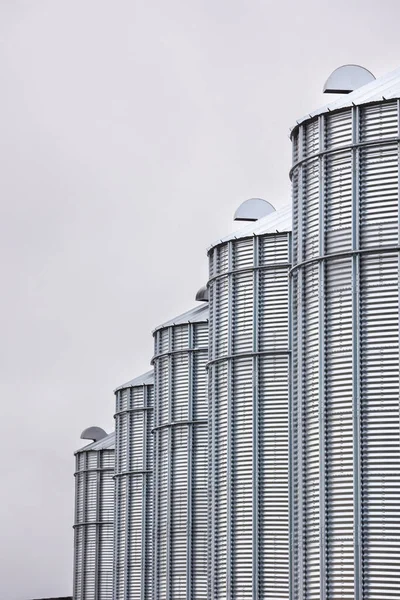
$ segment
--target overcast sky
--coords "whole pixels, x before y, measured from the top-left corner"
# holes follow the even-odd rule
[[[246,197],[260,196],[279,206],[289,202],[290,128],[299,117],[329,100],[320,93],[326,77],[339,65],[350,62],[362,64],[378,76],[400,65],[399,0],[279,1],[255,0],[0,0],[0,120],[1,368],[3,462],[1,488],[0,599],[14,600],[70,594],[72,590],[73,452],[83,444],[78,437],[84,428],[93,424],[113,429],[114,387],[147,370],[152,353],[152,329],[163,321],[193,307],[195,291],[207,280],[206,246],[232,230],[232,213]]]

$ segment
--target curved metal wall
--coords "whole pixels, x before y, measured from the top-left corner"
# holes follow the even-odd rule
[[[154,600],[204,600],[207,596],[207,454],[208,450],[207,429],[207,390],[206,365],[208,354],[208,307],[195,308],[196,318],[188,316],[192,321],[163,327],[155,331],[155,356],[153,360],[155,373],[155,416],[154,439],[155,449],[154,582]]]
[[[100,448],[104,444],[111,445],[110,440],[114,441],[114,433],[76,453],[75,494],[74,555],[74,573],[73,596],[74,600],[112,600],[113,560],[114,500],[114,447]]]
[[[289,405],[289,274],[290,233],[254,236],[221,243],[209,251],[210,272],[209,287],[210,331],[209,391],[210,447],[210,527],[209,587],[211,600],[230,599],[275,599],[289,597],[288,419]]]
[[[153,373],[149,372],[116,390],[116,407],[115,422],[116,428],[115,519],[114,586],[113,600],[150,600],[152,596],[152,573],[151,568],[153,547],[152,543],[153,527],[153,441],[152,437],[154,388],[153,383]]]
[[[399,400],[399,101],[391,101],[346,109],[339,112],[323,114],[297,127],[293,134],[293,329],[293,508],[294,554],[292,600],[380,600],[400,597],[400,508]]]

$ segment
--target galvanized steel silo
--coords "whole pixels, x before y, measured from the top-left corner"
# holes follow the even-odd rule
[[[115,512],[114,592],[112,600],[150,600],[152,596],[152,559],[153,545],[152,541],[153,531],[153,438],[152,434],[153,420],[154,381],[153,370],[117,388],[115,421],[116,431],[116,460],[115,487],[116,491]]]
[[[293,167],[291,172],[293,187],[293,409],[293,549],[292,600],[386,600],[400,597],[400,466],[399,443],[399,169],[400,75],[399,71],[366,85],[303,119],[293,130]]]
[[[202,305],[162,325],[154,331],[155,353],[153,361],[155,374],[154,469],[155,473],[154,536],[154,600],[202,600],[207,597],[207,391],[206,365],[208,354],[208,305]]]
[[[103,431],[105,437],[86,446],[76,453],[75,496],[74,553],[74,572],[73,595],[74,600],[112,600],[113,564],[114,499],[114,452],[115,436],[114,432],[107,436]]]
[[[213,600],[272,599],[289,598],[288,418],[289,404],[289,289],[291,210],[286,208],[272,213],[215,244],[209,251],[209,267],[210,353],[208,367],[209,379],[210,459],[210,523],[209,598]]]

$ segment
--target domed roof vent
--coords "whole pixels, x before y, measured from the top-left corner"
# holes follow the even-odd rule
[[[96,442],[106,437],[107,433],[101,428],[96,426],[93,426],[86,428],[82,433],[80,437],[82,439],[92,440],[92,441]]]
[[[207,286],[202,286],[198,291],[196,294],[196,298],[195,296],[196,301],[204,302],[208,302],[209,301],[209,297],[208,290]]]
[[[341,66],[334,70],[325,83],[323,89],[323,93],[342,94],[347,94],[375,80],[375,76],[370,71],[363,67],[358,65],[349,64]]]
[[[239,206],[234,215],[234,221],[256,221],[274,212],[275,210],[274,206],[267,201],[259,198],[252,198],[245,201]]]

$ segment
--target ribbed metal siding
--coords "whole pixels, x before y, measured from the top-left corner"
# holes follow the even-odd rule
[[[105,449],[90,451],[79,451],[76,455],[75,495],[74,554],[74,589],[73,596],[74,600],[111,600],[112,594],[114,511],[114,449]]]
[[[208,356],[208,321],[166,327],[155,332],[155,355],[154,359],[155,381],[155,497],[154,600],[202,600],[207,597],[207,455],[208,451],[207,428],[207,393],[206,364]]]
[[[144,384],[117,390],[115,422],[116,426],[116,485],[115,542],[114,575],[114,591],[113,600],[150,600],[152,596],[152,563],[153,541],[153,438],[152,434],[153,422],[154,390],[153,384]]]
[[[294,212],[293,235],[293,457],[293,491],[294,567],[292,585],[292,600],[380,600],[400,597],[400,493],[399,408],[399,108],[397,100],[376,105],[356,107],[332,114],[323,115],[298,128],[294,135],[294,167],[292,171]]]
[[[275,599],[289,597],[289,537],[288,480],[289,306],[288,272],[289,268],[290,233],[264,235],[230,241],[215,247],[209,252],[210,268],[209,292],[210,328],[209,394],[210,448],[209,598],[213,600],[228,599]]]

